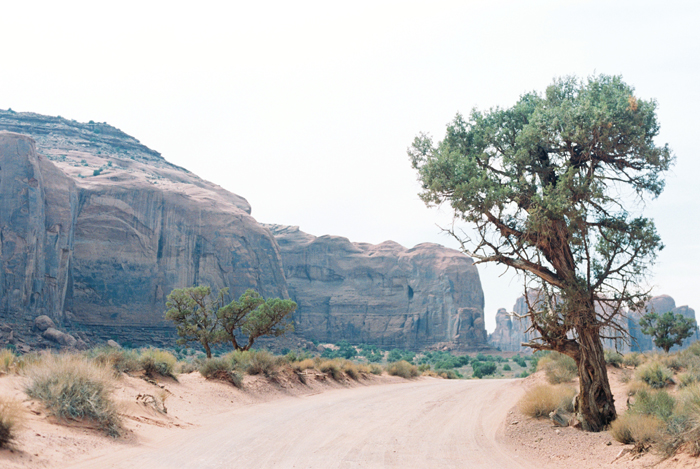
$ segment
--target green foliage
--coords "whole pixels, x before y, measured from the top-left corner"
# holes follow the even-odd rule
[[[85,352],[86,357],[101,365],[112,367],[118,373],[126,373],[141,370],[142,366],[138,353],[133,350],[120,349],[111,347],[96,347]]]
[[[504,370],[502,371],[512,371],[512,370],[509,364],[505,364],[502,369]]]
[[[381,362],[384,357],[384,352],[376,346],[372,345],[360,345],[360,355],[364,356],[370,363],[376,363]]]
[[[652,415],[662,420],[666,421],[672,416],[676,402],[674,398],[665,391],[661,390],[655,391],[649,391],[641,388],[635,395],[634,401],[630,408],[630,412],[647,415]]]
[[[404,360],[400,360],[392,363],[387,367],[387,371],[389,375],[402,377],[406,379],[417,377],[419,374],[417,366],[413,365],[408,362]]]
[[[415,353],[413,352],[396,349],[393,349],[388,353],[387,358],[387,362],[391,363],[395,362],[402,361],[402,360],[407,362],[412,363],[415,357]]]
[[[324,358],[333,359],[338,358],[347,359],[351,359],[357,356],[357,351],[354,346],[350,345],[347,341],[341,341],[335,345],[339,348],[335,350],[328,348],[324,349],[321,355],[323,359]]]
[[[120,435],[122,431],[121,422],[110,396],[113,386],[111,369],[96,364],[76,355],[47,355],[28,369],[27,374],[29,381],[25,390],[30,397],[41,400],[51,414],[61,419],[81,420],[86,419],[94,421],[107,434],[115,437]]]
[[[673,374],[671,370],[663,366],[661,363],[655,361],[644,364],[637,369],[637,376],[639,380],[647,384],[651,387],[657,389],[665,387],[673,382],[672,378]]]
[[[473,377],[478,378],[482,378],[485,376],[491,375],[495,373],[497,368],[496,363],[487,361],[485,362],[480,361],[476,361],[472,363],[473,371]]]
[[[184,345],[190,342],[198,342],[203,345],[208,359],[212,357],[211,345],[223,341],[230,341],[235,350],[249,350],[256,339],[262,336],[270,336],[277,337],[293,330],[293,323],[286,321],[297,306],[294,301],[275,298],[264,300],[256,291],[248,290],[238,299],[225,305],[224,298],[228,293],[228,289],[224,288],[219,291],[215,299],[210,299],[211,289],[207,285],[174,290],[168,296],[166,318],[175,322],[179,337],[178,344]],[[242,346],[238,344],[237,333],[247,337],[247,343]]]
[[[280,363],[274,355],[267,351],[263,350],[248,350],[240,353],[245,354],[244,358],[240,358],[236,359],[237,363],[245,363],[245,372],[251,375],[261,374],[267,377],[275,377],[278,371]]]
[[[519,355],[515,355],[517,356],[512,357],[513,361],[521,367],[524,368],[528,367],[527,366],[527,364],[525,360]]]
[[[695,320],[686,318],[680,313],[675,314],[669,311],[661,315],[654,313],[647,313],[640,319],[639,323],[642,333],[653,337],[653,341],[656,346],[662,348],[667,354],[674,345],[682,345],[684,339],[691,337],[697,328]]]

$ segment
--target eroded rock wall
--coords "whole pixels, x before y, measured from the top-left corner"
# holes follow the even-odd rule
[[[290,295],[299,305],[295,315],[296,331],[305,338],[326,342],[344,341],[410,348],[419,348],[446,342],[463,349],[486,348],[483,308],[484,300],[478,273],[471,259],[459,252],[434,244],[421,244],[409,250],[391,240],[381,244],[353,243],[344,237],[330,236],[316,237],[300,231],[298,227],[268,225],[280,246]]]

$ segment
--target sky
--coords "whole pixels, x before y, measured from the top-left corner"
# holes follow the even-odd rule
[[[622,75],[642,99],[657,99],[661,131],[656,143],[668,143],[677,157],[663,194],[645,205],[643,213],[654,218],[666,247],[660,254],[649,278],[654,294],[665,294],[700,311],[700,206],[697,181],[700,170],[696,138],[700,124],[700,4],[696,1],[394,1],[312,2],[306,1],[94,2],[25,0],[4,4],[0,18],[0,108],[109,123],[161,153],[167,160],[248,199],[259,222],[295,225],[314,235],[341,235],[358,242],[396,241],[407,247],[429,241],[456,248],[457,244],[439,230],[452,222],[450,207],[428,208],[418,199],[419,186],[405,151],[420,131],[440,140],[455,114],[512,106],[523,93],[543,90],[558,76]],[[479,265],[488,331],[494,330],[497,308],[511,309],[523,288],[517,274],[494,265]]]

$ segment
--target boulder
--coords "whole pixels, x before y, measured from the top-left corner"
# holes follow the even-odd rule
[[[74,337],[69,334],[60,331],[54,328],[48,328],[43,332],[42,337],[46,339],[56,343],[64,347],[69,348],[73,348],[77,345],[77,341]]]
[[[107,341],[107,346],[111,348],[120,349],[122,348],[120,344],[115,341],[111,339]]]
[[[34,328],[39,331],[43,332],[50,328],[55,328],[56,326],[53,320],[49,317],[45,315],[42,315],[35,318],[34,323]]]

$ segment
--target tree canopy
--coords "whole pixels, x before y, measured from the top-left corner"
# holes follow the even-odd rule
[[[641,318],[639,323],[642,332],[646,335],[652,336],[654,344],[658,347],[662,348],[666,354],[675,345],[681,346],[683,342],[686,338],[691,337],[697,328],[695,320],[684,317],[682,314],[669,311],[661,315],[654,312],[647,313]]]
[[[167,297],[165,317],[176,324],[179,344],[186,344],[190,342],[199,342],[204,347],[207,357],[211,358],[211,345],[229,340],[235,350],[249,350],[257,338],[268,335],[277,337],[293,330],[293,325],[288,319],[297,306],[295,301],[276,298],[265,300],[254,290],[248,289],[241,296],[238,301],[234,300],[227,304],[223,301],[228,292],[228,288],[221,289],[214,299],[210,298],[211,292],[210,286],[199,286],[180,289],[174,289]],[[238,338],[245,338],[245,345],[238,344]]]
[[[523,274],[527,287],[539,291],[527,314],[536,337],[526,345],[538,350],[556,350],[576,359],[580,378],[579,417],[586,429],[599,430],[616,417],[608,382],[600,337],[602,332],[618,339],[626,334],[617,319],[626,308],[638,308],[648,297],[642,285],[646,270],[662,246],[653,221],[634,212],[641,201],[658,196],[664,188],[663,172],[669,169],[673,158],[667,145],[659,146],[653,141],[659,132],[655,100],[642,100],[620,77],[601,75],[584,80],[568,77],[555,80],[542,95],[536,92],[524,94],[512,108],[493,108],[486,112],[473,110],[467,119],[458,114],[448,126],[445,138],[436,144],[425,134],[418,135],[408,153],[422,185],[421,197],[429,206],[450,203],[457,219],[472,223],[477,234],[474,240],[452,228],[448,230],[477,262],[498,262]]]

